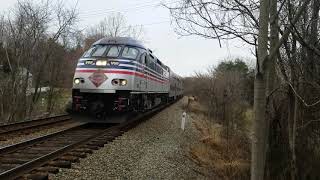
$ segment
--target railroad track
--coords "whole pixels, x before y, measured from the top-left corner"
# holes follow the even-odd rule
[[[115,138],[138,124],[149,117],[168,106],[169,105],[164,105],[143,114],[137,115],[126,122],[118,125],[111,126],[96,126],[91,124],[85,123],[75,127],[37,138],[13,145],[5,147],[0,149],[0,179],[14,179],[18,178],[27,179],[48,179],[48,173],[55,173],[59,172],[59,168],[70,168],[72,162],[77,162],[81,158],[86,157],[86,154],[98,149]]]
[[[15,123],[4,125],[0,126],[0,140],[4,141],[5,140],[4,137],[15,133],[22,133],[30,130],[33,129],[41,128],[42,127],[51,125],[68,121],[72,120],[71,119],[71,117],[69,115],[65,114],[63,115],[61,115],[44,118],[33,120]]]

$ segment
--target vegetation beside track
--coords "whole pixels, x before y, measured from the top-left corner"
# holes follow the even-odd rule
[[[200,137],[197,143],[191,147],[189,151],[191,159],[200,166],[201,171],[206,177],[222,179],[248,179],[250,174],[250,144],[246,131],[241,131],[234,129],[229,129],[216,122],[210,121],[206,115],[203,115],[208,112],[204,109],[198,109],[202,106],[197,102],[191,102],[188,109],[190,115],[193,120],[193,124],[200,133]]]
[[[252,71],[246,63],[240,59],[222,61],[217,67],[211,67],[207,73],[199,73],[192,77],[185,78],[186,95],[189,95],[189,103],[185,108],[189,113],[197,130],[200,132],[200,137],[198,140],[198,144],[190,148],[191,159],[200,166],[204,175],[210,178],[227,179],[249,179],[250,173],[250,138],[252,122],[252,111],[253,101],[252,97],[253,91]]]
[[[52,106],[52,107],[49,112],[48,109],[48,94],[49,93],[45,92],[40,95],[40,100],[36,103],[35,108],[36,106],[37,111],[33,112],[30,118],[31,119],[39,117],[46,117],[50,115],[64,114],[67,103],[71,100],[71,89],[65,88],[58,88],[60,89],[56,89],[54,93],[52,98],[54,99]]]

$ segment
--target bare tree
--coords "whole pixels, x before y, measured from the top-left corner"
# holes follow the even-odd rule
[[[66,35],[70,33],[70,30],[75,23],[77,15],[75,7],[67,8],[62,1],[57,1],[53,2],[48,0],[40,3],[36,3],[30,0],[25,1],[18,1],[18,2],[12,12],[7,17],[2,20],[3,27],[1,37],[3,41],[2,47],[6,55],[6,60],[1,62],[6,66],[10,67],[9,75],[7,79],[8,86],[2,86],[1,88],[9,94],[2,94],[9,100],[1,102],[7,105],[7,110],[8,116],[6,119],[10,120],[24,117],[26,113],[31,114],[34,106],[38,100],[40,93],[39,91],[44,82],[45,76],[47,73],[45,70],[52,56],[54,45],[60,43],[62,35]],[[35,89],[31,98],[25,96],[29,77],[31,71]],[[27,69],[27,75],[21,75],[21,69]],[[18,117],[17,112],[23,112]],[[12,103],[7,104],[8,101]]]
[[[199,0],[184,0],[181,4],[180,2],[173,6],[166,6],[170,11],[172,17],[173,17],[176,27],[176,32],[183,36],[196,35],[211,39],[218,39],[221,46],[221,40],[239,38],[245,42],[252,45],[256,45],[256,40],[257,38],[259,1],[253,0],[234,0],[230,1],[220,0],[213,0],[209,1]]]
[[[263,179],[265,175],[265,164],[268,136],[269,118],[266,117],[266,113],[271,113],[270,97],[276,89],[274,81],[276,77],[275,67],[279,53],[279,49],[286,45],[288,39],[295,28],[295,26],[300,19],[303,12],[307,12],[310,0],[300,1],[286,1],[266,0],[255,1],[251,0],[234,0],[230,1],[218,0],[205,1],[201,0],[187,0],[182,2],[178,2],[175,6],[168,7],[176,25],[178,34],[185,36],[188,35],[197,35],[207,38],[220,40],[237,38],[253,46],[258,49],[256,53],[257,59],[255,81],[254,104],[255,121],[252,147],[251,179]],[[318,22],[317,17],[319,13],[317,5],[318,1],[313,3],[313,20],[313,30]],[[285,15],[288,9],[284,8],[285,2],[294,4],[295,9],[291,11],[291,18],[287,20]],[[317,48],[313,48],[317,38],[313,38],[313,43],[311,42],[308,46],[313,52],[317,52]],[[288,123],[295,129],[295,120]],[[295,134],[291,134],[290,141],[294,141]],[[286,67],[281,67],[282,71],[286,71]],[[304,36],[302,41],[308,41]],[[279,39],[279,31],[282,35]],[[278,22],[278,17],[282,18]],[[270,101],[265,101],[267,97]],[[290,147],[293,151],[294,146]],[[271,31],[269,32],[269,26]]]
[[[125,18],[122,14],[118,13],[116,14],[112,14],[109,16],[105,18],[96,25],[92,27],[87,30],[87,41],[90,41],[89,42],[85,44],[91,44],[95,41],[103,37],[108,37],[125,36],[132,37],[139,40],[143,41],[143,30],[142,26],[138,26],[128,25],[128,24]]]

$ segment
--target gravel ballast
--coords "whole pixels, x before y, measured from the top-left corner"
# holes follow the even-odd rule
[[[54,175],[50,175],[50,179],[140,179],[203,179],[205,178],[196,172],[197,166],[187,157],[189,148],[197,139],[197,131],[192,124],[190,118],[187,118],[186,128],[184,132],[180,128],[181,118],[183,111],[183,106],[186,102],[188,98],[184,98],[156,115],[150,119],[125,133],[104,147],[96,151],[91,155],[77,163],[73,164],[71,169],[60,169],[60,173]]]

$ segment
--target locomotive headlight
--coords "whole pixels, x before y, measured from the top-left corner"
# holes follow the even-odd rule
[[[111,81],[112,85],[116,86],[120,86],[118,85],[122,86],[126,86],[127,84],[127,80],[125,79],[114,79]]]
[[[79,78],[75,78],[74,81],[75,84],[79,84],[80,83],[80,79]]]
[[[127,85],[127,80],[123,79],[120,80],[120,85],[123,86]]]
[[[107,65],[107,61],[105,60],[97,60],[96,63],[97,66],[106,66]]]
[[[111,84],[115,86],[119,85],[119,79],[113,79],[111,83],[113,83]]]

